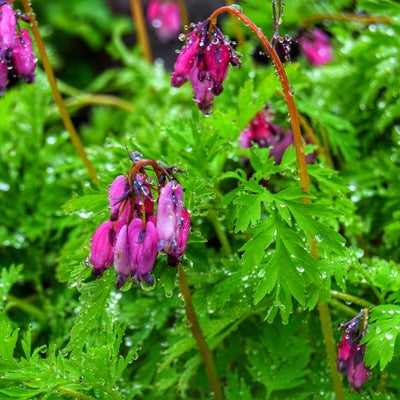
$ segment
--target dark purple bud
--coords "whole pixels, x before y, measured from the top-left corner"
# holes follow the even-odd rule
[[[8,68],[7,64],[0,59],[0,96],[2,96],[5,92],[6,91],[9,80],[8,79]]]

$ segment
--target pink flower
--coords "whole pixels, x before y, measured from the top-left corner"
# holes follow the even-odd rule
[[[186,41],[185,45],[178,57],[174,67],[174,71],[171,75],[171,85],[175,87],[179,87],[189,79],[192,85],[194,93],[194,99],[197,103],[199,109],[205,114],[209,114],[212,110],[214,96],[222,93],[223,87],[222,85],[228,73],[229,65],[240,66],[240,63],[238,55],[233,48],[229,40],[214,24],[209,32],[210,22],[207,20],[200,23],[191,25],[191,32],[184,36]]]
[[[158,250],[157,251],[158,236],[156,228],[152,221],[148,221],[145,226],[145,231],[143,228],[143,223],[141,219],[135,218],[130,222],[128,230],[130,258],[130,267],[132,275],[139,281],[143,280],[147,283],[151,285],[154,283],[154,279],[150,274],[153,268],[157,256]]]
[[[0,50],[4,51],[7,49],[12,49],[16,41],[16,18],[14,12],[12,8],[9,4],[3,4],[0,9]]]
[[[34,73],[36,62],[32,47],[32,42],[29,35],[28,31],[25,29],[21,29],[20,34],[13,49],[12,56],[14,66],[18,73],[21,79],[22,79],[27,83],[32,83],[35,78]]]
[[[117,274],[116,286],[119,290],[125,283],[127,279],[131,274],[130,263],[129,241],[128,236],[128,225],[123,225],[118,234],[114,250],[114,268]]]
[[[172,266],[176,266],[179,262],[186,249],[186,245],[188,238],[190,230],[190,215],[188,211],[183,207],[181,220],[178,227],[179,231],[177,239],[175,244],[169,249],[167,253],[168,257],[168,264]]]
[[[8,67],[6,63],[1,60],[0,61],[0,96],[4,94],[6,90],[8,83]]]
[[[336,360],[338,371],[347,375],[348,381],[351,387],[356,390],[359,391],[361,387],[366,381],[370,375],[370,371],[365,367],[364,360],[366,345],[360,345],[360,342],[365,332],[364,331],[357,335],[359,328],[360,320],[364,313],[364,311],[362,311],[351,320],[343,324],[338,328],[341,330],[346,330],[338,348],[338,355]]]
[[[332,47],[331,43],[330,38],[325,32],[317,28],[304,34],[300,39],[300,48],[309,62],[313,65],[317,66],[321,66],[333,60]]]
[[[113,223],[110,221],[105,221],[97,228],[94,234],[92,239],[90,260],[93,267],[92,272],[94,276],[99,277],[103,275],[105,269],[109,268],[113,262],[114,256],[112,245],[113,233]]]
[[[158,243],[158,249],[161,250],[168,251],[172,243],[177,237],[179,232],[178,229],[181,218],[183,206],[182,197],[182,190],[181,185],[174,182],[170,182],[161,189],[158,202],[157,219],[157,228],[159,240]]]
[[[127,179],[125,175],[118,175],[114,180],[110,186],[108,199],[112,212],[120,209],[121,203],[126,198],[129,191],[129,185]]]
[[[156,29],[155,32],[160,42],[165,43],[177,37],[181,27],[181,22],[179,5],[174,1],[170,1],[150,0],[147,10],[147,18],[153,27]]]

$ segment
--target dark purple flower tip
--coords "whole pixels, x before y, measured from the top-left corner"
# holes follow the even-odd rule
[[[146,274],[138,276],[137,279],[141,280],[147,284],[148,286],[153,287],[155,283],[155,281],[153,275],[150,274],[152,273],[146,273]]]
[[[127,280],[127,278],[125,276],[121,275],[117,275],[116,282],[116,289],[119,290],[124,286]]]
[[[9,72],[7,64],[1,60],[0,61],[0,96],[4,94],[8,85],[9,82],[8,77],[8,72]]]

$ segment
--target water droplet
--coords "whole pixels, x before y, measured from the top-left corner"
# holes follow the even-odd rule
[[[385,337],[388,341],[389,340],[393,339],[393,334],[389,332],[388,331],[385,335]]]
[[[300,266],[296,266],[296,270],[301,274],[305,271],[304,267]]]
[[[324,239],[324,235],[319,233],[318,232],[315,236],[316,241],[318,242],[322,242]]]
[[[243,12],[242,7],[240,5],[236,4],[232,4],[230,7],[237,10],[241,12]]]

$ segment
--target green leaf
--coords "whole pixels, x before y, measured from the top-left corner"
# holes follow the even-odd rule
[[[387,305],[376,306],[372,309],[369,320],[370,325],[368,327],[366,335],[363,337],[362,342],[367,344],[366,348],[365,361],[367,365],[373,368],[379,363],[380,368],[384,369],[393,358],[395,354],[395,348],[400,344],[397,339],[400,332],[400,306],[387,304]]]

